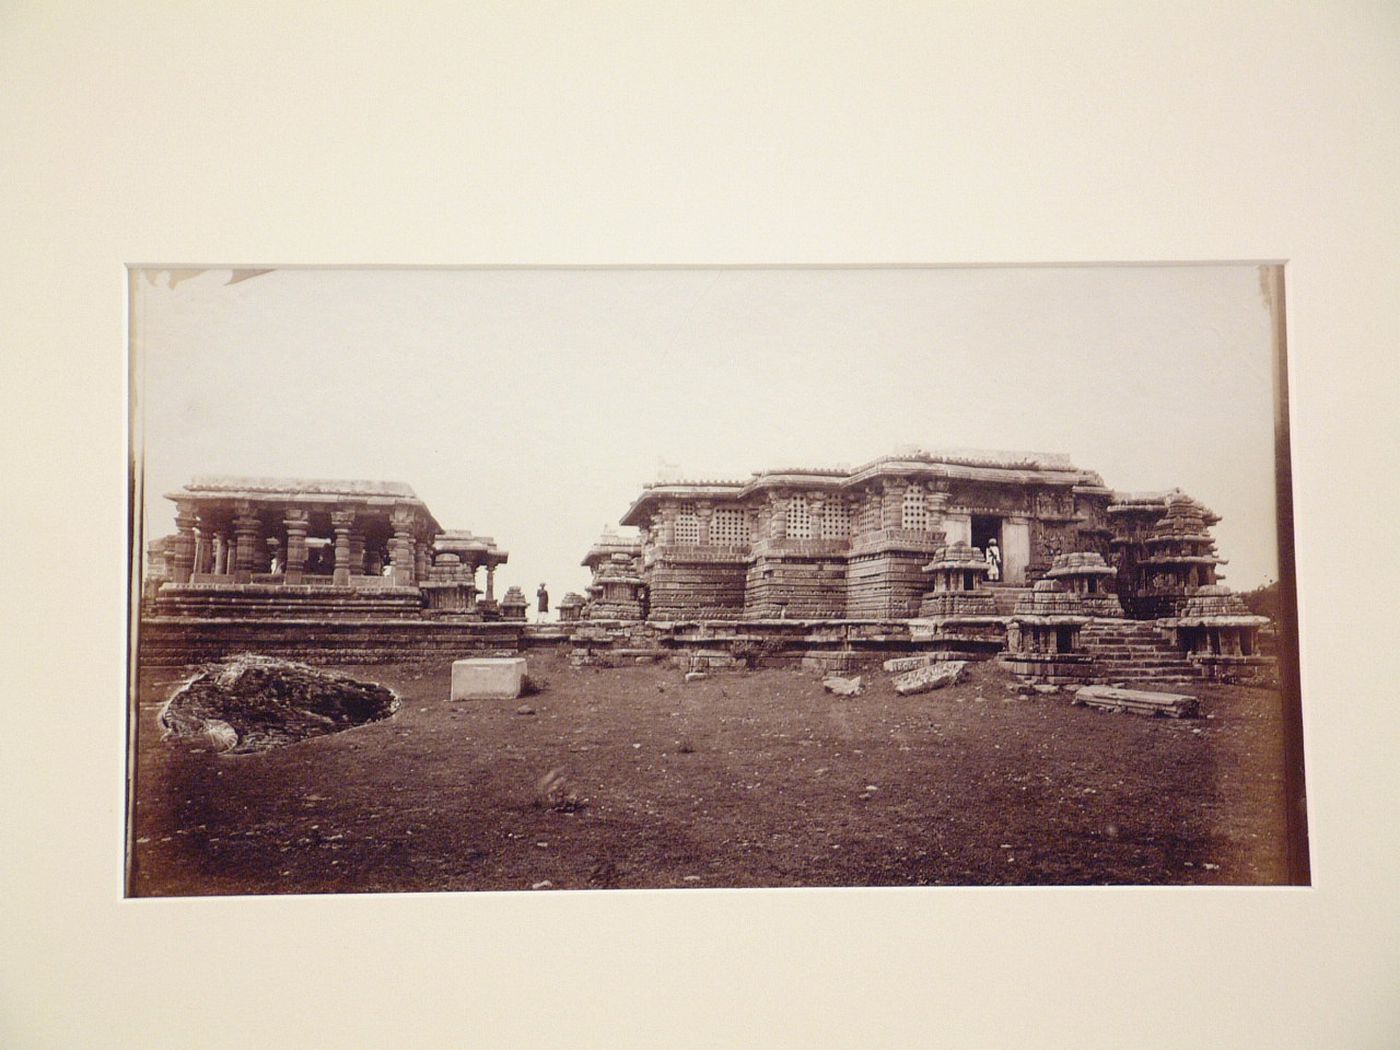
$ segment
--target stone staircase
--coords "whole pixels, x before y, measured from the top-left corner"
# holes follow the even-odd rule
[[[1009,616],[1013,613],[1016,603],[1022,595],[1030,593],[1033,588],[999,584],[987,586],[986,590],[993,596],[996,606],[996,615],[1003,616]]]
[[[1152,622],[1123,619],[1094,619],[1081,630],[1080,641],[1083,650],[1093,657],[1096,677],[1107,681],[1173,683],[1193,682],[1199,680],[1199,674],[1186,655],[1175,648],[1163,637]]]

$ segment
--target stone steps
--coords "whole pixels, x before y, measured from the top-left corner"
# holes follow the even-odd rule
[[[1185,683],[1198,680],[1199,672],[1189,659],[1166,640],[1151,621],[1116,620],[1095,620],[1085,625],[1080,635],[1080,643],[1086,653],[1093,657],[1096,676],[1106,679]]]

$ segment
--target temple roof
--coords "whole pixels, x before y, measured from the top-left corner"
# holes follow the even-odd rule
[[[412,508],[434,534],[442,527],[409,485],[399,482],[358,479],[326,479],[249,476],[197,475],[179,490],[166,494],[166,498],[179,503],[184,501],[217,506],[231,501],[246,500],[264,505],[281,503],[302,504],[326,510],[343,502],[382,509],[407,506]]]
[[[406,483],[357,479],[322,479],[211,475],[198,475],[182,488],[182,493],[205,493],[225,495],[240,493],[295,496],[312,495],[383,497],[417,500],[414,490]]]
[[[612,555],[620,553],[630,556],[637,556],[641,555],[642,545],[640,538],[635,536],[623,536],[609,528],[605,528],[604,532],[596,539],[580,564],[591,569],[599,562],[611,559]]]
[[[621,519],[623,525],[636,525],[643,507],[662,498],[744,497],[765,487],[784,486],[837,489],[884,477],[933,477],[1011,483],[1101,488],[1104,482],[1098,474],[1075,467],[1065,453],[960,449],[943,451],[911,450],[881,457],[854,468],[806,467],[786,467],[755,472],[749,479],[699,479],[648,483]]]

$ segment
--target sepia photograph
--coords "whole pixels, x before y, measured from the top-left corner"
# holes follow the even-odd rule
[[[9,0],[0,16],[4,451],[6,703],[0,709],[0,1047],[487,1048],[852,1050],[1165,1047],[1383,1050],[1400,1044],[1396,702],[1395,425],[1400,363],[1400,7],[1371,0],[1310,4],[529,3],[107,5]]]
[[[130,270],[133,521],[128,892],[131,896],[793,887],[1296,884],[1307,882],[1280,264],[1150,266],[384,269],[141,267]]]

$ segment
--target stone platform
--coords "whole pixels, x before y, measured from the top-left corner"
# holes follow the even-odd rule
[[[238,618],[144,617],[138,624],[138,653],[141,666],[181,666],[216,661],[235,654],[252,653],[322,665],[384,663],[449,656],[515,654],[522,646],[522,624],[453,622],[413,619],[392,619],[327,621],[280,618],[256,619]]]

